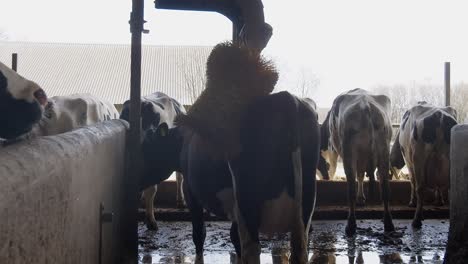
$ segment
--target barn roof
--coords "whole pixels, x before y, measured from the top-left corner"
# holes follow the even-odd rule
[[[115,104],[121,104],[130,97],[130,45],[102,44],[67,44],[45,43],[9,42],[0,42],[0,61],[11,66],[11,53],[18,53],[18,73],[38,83],[45,89],[49,96],[63,95],[86,92],[94,94]],[[211,46],[152,46],[142,45],[142,96],[157,91],[161,91],[175,98],[184,104],[191,104],[193,92],[188,88],[196,85],[195,89],[201,89],[203,83],[196,80],[195,75],[205,75],[205,62],[212,48]]]

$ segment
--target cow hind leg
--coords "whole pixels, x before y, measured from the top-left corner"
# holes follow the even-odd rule
[[[240,201],[239,193],[237,190],[236,178],[237,172],[237,167],[229,162],[228,164],[232,179],[233,185],[233,190],[235,199],[234,210],[234,217],[236,221],[237,225],[240,245],[241,259],[241,263],[248,264],[260,264],[260,248],[258,228],[250,231],[244,218],[239,205],[239,199]],[[255,218],[260,216],[252,212],[247,212],[247,214]],[[251,221],[255,219],[249,219]]]
[[[413,219],[412,226],[415,228],[420,228],[422,227],[423,213],[424,190],[424,188],[418,184],[416,184],[416,185],[417,204],[415,214]]]
[[[241,252],[241,262],[247,264],[260,264],[260,247],[258,229],[253,234],[249,232],[244,220],[243,220],[239,210],[237,210],[237,215],[236,219],[238,222],[238,229]]]
[[[360,173],[360,171],[357,175],[358,186],[356,204],[358,206],[364,206],[366,201],[366,199],[364,193],[363,180],[364,182],[364,173]]]
[[[236,253],[236,263],[241,263],[241,248],[239,234],[238,227],[236,222],[232,222],[230,230],[230,234],[231,242],[233,243]]]
[[[308,239],[308,235],[305,231],[304,222],[298,216],[298,221],[294,224],[291,233],[291,238],[290,242],[291,250],[290,263],[294,263],[305,264],[307,263],[307,253]]]
[[[423,162],[418,162],[417,164],[416,162],[414,169],[415,175],[414,175],[416,195],[417,201],[416,205],[416,209],[412,224],[413,228],[419,228],[422,226],[423,214],[424,192],[424,187],[426,186],[425,181],[425,167]]]
[[[380,180],[381,182],[382,198],[384,206],[384,228],[385,232],[391,232],[395,231],[395,229],[392,218],[390,210],[389,201],[389,175],[388,170],[387,168],[386,174],[386,176],[384,172]]]
[[[196,255],[195,263],[203,263],[203,249],[204,243],[206,236],[206,227],[204,222],[203,213],[203,208],[200,204],[192,194],[188,188],[186,183],[184,183],[184,197],[186,198],[187,206],[190,210],[192,219],[191,218],[192,224],[192,238],[195,245]]]
[[[343,164],[347,180],[348,189],[347,191],[349,210],[347,224],[345,231],[348,236],[351,236],[355,234],[357,226],[356,225],[355,206],[356,208],[356,176],[355,171],[352,164],[351,155],[345,154],[343,158]]]
[[[389,189],[389,181],[390,177],[389,170],[389,156],[388,158],[389,153],[388,149],[382,148],[381,152],[379,152],[379,160],[378,173],[380,180],[381,189],[384,208],[384,218],[383,216],[384,224],[384,228],[385,232],[393,232],[395,229],[392,218],[390,210],[389,202],[390,198]]]
[[[302,194],[303,185],[302,164],[301,159],[302,161],[301,149],[299,148],[292,153],[292,157],[294,173],[295,190],[294,221],[292,226],[290,243],[291,247],[291,253],[290,262],[292,263],[307,264],[307,254],[308,236],[302,215],[303,193]]]
[[[416,183],[414,171],[410,168],[409,169],[408,167],[410,176],[411,192],[411,196],[410,201],[408,205],[410,207],[416,207],[417,202],[416,193]]]
[[[156,220],[154,214],[154,200],[157,190],[157,185],[153,185],[153,186],[146,188],[143,192],[143,197],[145,204],[146,217],[145,219],[147,228],[151,230],[158,230],[158,228]]]
[[[181,173],[177,172],[176,173],[176,189],[177,187],[176,194],[176,204],[177,208],[184,208],[184,200],[182,190],[183,177]]]

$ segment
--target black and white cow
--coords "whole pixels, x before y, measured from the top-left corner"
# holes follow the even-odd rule
[[[34,125],[41,119],[44,107],[47,103],[47,97],[44,91],[39,85],[32,81],[26,79],[18,74],[7,66],[0,62],[0,138],[10,140],[18,137],[31,131]]]
[[[315,177],[319,153],[319,130],[316,113],[309,104],[285,92],[281,92],[260,98],[250,106],[241,122],[241,154],[228,162],[214,152],[211,144],[187,127],[181,126],[167,130],[167,124],[161,124],[156,131],[149,131],[142,146],[144,155],[145,171],[142,182],[142,188],[158,183],[167,178],[175,169],[184,175],[183,187],[185,200],[192,214],[193,236],[198,260],[202,258],[204,241],[206,233],[203,217],[204,209],[220,216],[226,216],[233,221],[230,234],[238,257],[242,257],[243,263],[259,263],[260,248],[259,243],[259,233],[292,232],[291,246],[292,250],[291,261],[295,263],[306,263],[308,232],[315,203],[316,182]]]
[[[146,131],[157,128],[160,124],[164,123],[170,128],[174,127],[174,121],[176,116],[180,114],[185,114],[185,108],[178,102],[174,99],[161,92],[156,92],[141,98],[141,103],[142,135],[143,137]],[[144,190],[142,196],[144,200],[146,211],[146,223],[148,228],[154,230],[158,229],[157,223],[154,216],[154,200],[157,190],[157,185],[152,185]],[[182,175],[177,172],[176,175],[177,190],[176,199],[178,208],[183,206],[183,199],[181,189]],[[129,121],[130,105],[130,101],[126,101],[123,106],[120,118]]]
[[[330,141],[330,128],[329,124],[330,120],[330,115],[331,111],[329,111],[324,121],[321,125],[321,154],[318,169],[323,176],[324,179],[328,180],[331,179],[332,181],[335,175],[339,156],[337,152],[333,147]],[[369,196],[375,198],[375,177],[374,173],[376,169],[376,165],[375,162],[369,162],[367,167],[366,174],[369,179]],[[362,188],[358,189],[357,205],[361,206],[365,205],[365,196]],[[326,162],[326,167],[322,165],[320,165]],[[325,162],[322,162],[323,159]]]
[[[48,99],[42,117],[38,123],[34,126],[29,135],[34,136],[49,136],[64,133],[73,130],[77,128],[91,125],[100,122],[113,119],[118,119],[119,114],[114,105],[91,94],[85,93],[80,94],[74,94],[63,96],[55,96]]]
[[[389,149],[392,132],[391,123],[389,118],[390,108],[390,99],[384,95],[373,95],[362,89],[355,89],[346,92],[338,96],[334,101],[329,114],[329,132],[331,145],[338,155],[342,157],[345,172],[348,184],[348,195],[349,211],[348,222],[346,228],[346,233],[350,235],[354,234],[356,230],[355,208],[356,204],[356,190],[355,186],[357,177],[358,183],[358,199],[362,203],[364,202],[363,183],[364,173],[368,171],[374,171],[377,167],[380,180],[384,207],[384,225],[385,231],[393,231],[394,228],[389,207]]]
[[[420,103],[406,111],[402,119],[398,136],[392,150],[396,158],[392,160],[393,166],[401,169],[406,162],[410,176],[411,186],[411,195],[410,206],[417,206],[412,225],[419,229],[422,225],[423,214],[424,192],[427,188],[433,189],[436,197],[436,203],[440,205],[444,203],[444,197],[448,191],[449,186],[450,160],[450,140],[452,127],[457,124],[456,117],[456,111],[450,107],[436,107],[425,102]]]

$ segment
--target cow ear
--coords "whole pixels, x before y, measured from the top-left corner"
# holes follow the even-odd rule
[[[156,132],[157,135],[160,136],[164,137],[168,135],[168,131],[169,129],[167,123],[164,123],[164,122],[160,124],[157,129]]]

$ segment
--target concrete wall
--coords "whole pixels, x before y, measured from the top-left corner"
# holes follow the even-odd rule
[[[444,263],[454,264],[455,263],[468,263],[468,208],[467,204],[468,200],[468,125],[464,125],[457,125],[452,129],[451,140],[451,146],[450,193],[450,225],[447,248]]]
[[[121,229],[120,224],[122,215],[120,207],[123,192],[124,160],[127,123],[118,119],[56,136],[45,137],[29,141],[22,142],[0,149],[0,263],[90,263],[99,263],[99,254],[100,202],[104,204],[106,211],[114,211],[113,222],[103,224],[103,263],[117,263],[112,257],[120,253]]]

